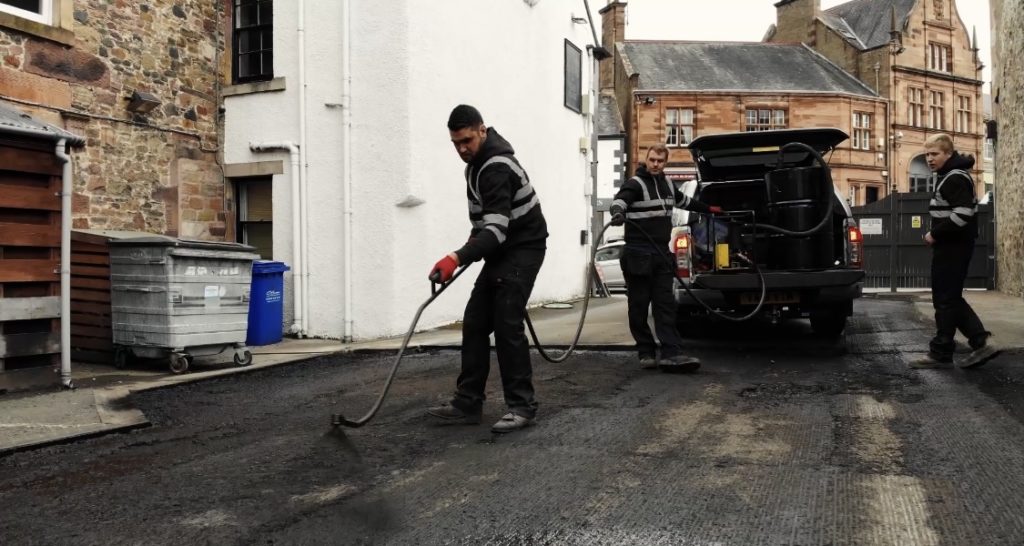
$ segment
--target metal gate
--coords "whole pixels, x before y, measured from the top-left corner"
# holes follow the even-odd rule
[[[927,289],[931,287],[930,270],[931,253],[922,236],[932,227],[928,209],[931,192],[895,194],[879,201],[851,209],[864,236],[865,288],[914,289]],[[992,205],[980,205],[977,216],[979,235],[964,287],[994,289],[994,229]]]

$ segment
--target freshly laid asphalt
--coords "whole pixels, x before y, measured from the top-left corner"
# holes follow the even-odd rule
[[[132,394],[127,401],[147,416],[151,427],[18,453],[0,459],[0,536],[5,544],[597,544],[1018,545],[1024,543],[1024,374],[1019,350],[1009,351],[979,370],[909,370],[905,363],[931,331],[911,301],[863,299],[842,341],[815,340],[804,321],[785,325],[716,325],[689,342],[706,364],[697,375],[678,375],[639,370],[625,352],[584,352],[557,366],[535,360],[535,381],[541,407],[537,426],[508,435],[493,435],[488,428],[504,411],[497,371],[493,372],[481,426],[437,427],[424,418],[423,409],[447,398],[459,369],[457,351],[431,350],[410,355],[378,417],[363,429],[332,429],[328,416],[336,411],[357,418],[372,404],[391,361],[388,354],[334,354],[299,363]]]

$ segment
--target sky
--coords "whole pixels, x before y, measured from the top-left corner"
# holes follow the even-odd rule
[[[776,22],[774,0],[628,0],[626,39],[655,39],[711,41],[760,41],[770,25]],[[967,28],[977,27],[981,59],[986,66],[983,72],[983,80],[991,82],[990,63],[990,21],[988,0],[957,0],[957,9]],[[845,0],[820,0],[823,10],[845,2]],[[602,7],[606,2],[599,0],[593,3]]]

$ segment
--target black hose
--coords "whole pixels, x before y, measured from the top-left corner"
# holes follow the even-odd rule
[[[447,282],[436,282],[434,276],[431,277],[431,296],[420,305],[406,334],[382,390],[371,409],[361,418],[354,420],[347,419],[341,414],[332,414],[332,426],[345,426],[351,428],[359,428],[369,422],[375,415],[384,401],[396,375],[402,359],[422,312],[462,274],[469,267],[467,265],[458,269]],[[439,281],[439,277],[435,278]]]
[[[816,158],[822,167],[828,184],[827,192],[828,196],[828,205],[826,213],[822,219],[817,225],[810,229],[805,231],[792,231],[769,224],[764,224],[756,223],[750,224],[759,228],[789,236],[796,237],[804,237],[812,235],[823,229],[832,219],[835,201],[834,188],[834,184],[828,164],[816,149],[802,142],[791,142],[780,147],[779,152],[778,166],[781,168],[784,156],[784,151],[789,148],[803,148]]]
[[[757,274],[761,285],[761,292],[758,304],[753,311],[746,315],[739,317],[735,317],[721,312],[711,307],[694,294],[686,282],[678,276],[677,269],[671,262],[667,251],[662,253],[675,278],[675,279],[690,296],[702,306],[711,313],[723,319],[735,322],[741,322],[749,320],[753,318],[760,312],[766,298],[766,281],[763,274],[755,260],[750,260],[749,262]],[[647,232],[642,229],[634,222],[627,219],[626,221],[632,224],[639,229],[653,246],[660,248]]]

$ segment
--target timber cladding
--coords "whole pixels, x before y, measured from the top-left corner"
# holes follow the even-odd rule
[[[72,231],[71,324],[71,342],[72,358],[76,361],[110,364],[113,360],[110,283],[109,249],[107,243],[109,237],[77,231]]]
[[[60,342],[60,250],[61,204],[60,198],[62,165],[54,153],[52,143],[0,138],[0,372],[55,365],[59,362]],[[60,378],[54,373],[54,381]]]

